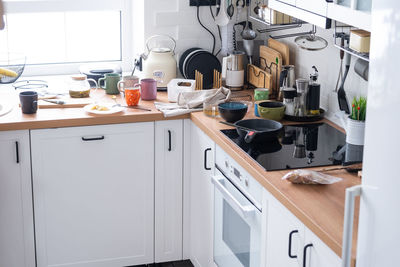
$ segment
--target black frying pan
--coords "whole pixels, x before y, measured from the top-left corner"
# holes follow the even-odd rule
[[[241,120],[235,123],[235,126],[239,126],[254,130],[253,131],[249,131],[242,128],[236,127],[236,130],[239,135],[244,138],[246,143],[250,143],[254,140],[257,142],[261,141],[265,141],[275,139],[279,134],[283,127],[282,124],[276,121],[264,119],[249,119],[245,120]]]

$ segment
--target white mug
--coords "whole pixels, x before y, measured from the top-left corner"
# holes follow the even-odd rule
[[[117,86],[119,91],[122,92],[126,89],[124,88],[131,88],[135,86],[135,84],[139,83],[139,77],[135,76],[130,76],[131,75],[127,76],[123,76],[122,80],[118,82]]]

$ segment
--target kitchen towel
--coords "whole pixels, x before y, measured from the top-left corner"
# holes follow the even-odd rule
[[[169,117],[176,116],[202,110],[203,107],[203,103],[215,104],[216,105],[225,102],[229,100],[231,96],[231,91],[226,88],[222,87],[219,89],[203,90],[199,91],[187,92],[183,92],[178,95],[178,99],[177,103],[169,103],[155,102],[155,107],[163,113],[165,117]]]

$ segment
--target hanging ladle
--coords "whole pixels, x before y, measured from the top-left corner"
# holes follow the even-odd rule
[[[227,13],[230,18],[231,20],[234,14],[235,9],[233,4],[232,1],[233,0],[228,0],[228,3],[231,3],[228,5],[227,12]]]
[[[246,26],[244,30],[242,31],[241,35],[243,39],[248,40],[254,40],[257,36],[256,32],[250,28],[249,24],[250,6],[250,0],[246,0],[247,11],[247,15]]]

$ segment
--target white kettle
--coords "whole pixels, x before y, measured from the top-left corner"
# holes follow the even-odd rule
[[[147,51],[147,55],[142,54],[143,62],[143,78],[151,78],[157,81],[157,88],[166,88],[169,82],[173,79],[177,77],[177,62],[174,56],[176,45],[175,40],[171,37],[167,35],[154,35],[147,39],[146,43]],[[149,48],[149,41],[156,38],[166,38],[172,41],[173,45],[173,48],[159,47]]]

